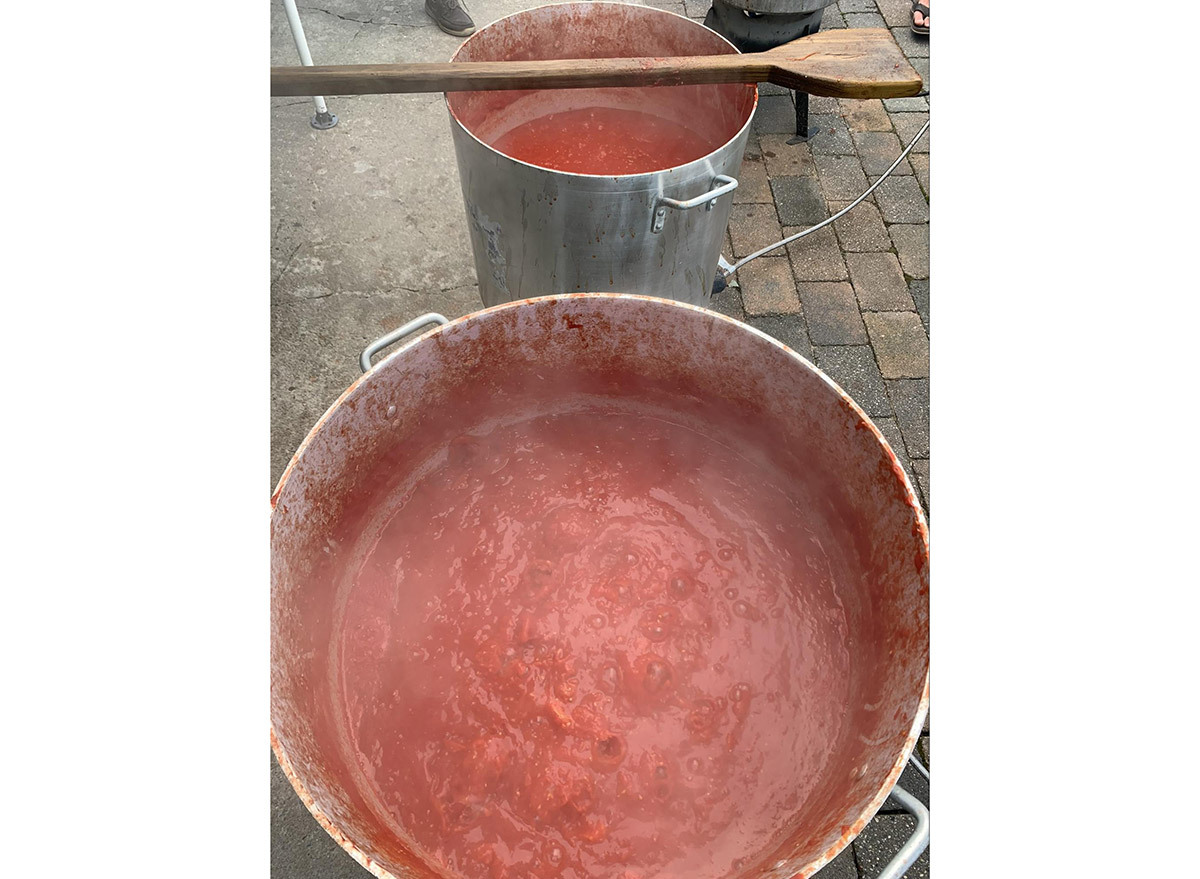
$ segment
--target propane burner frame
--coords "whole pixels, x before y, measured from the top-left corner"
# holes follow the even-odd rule
[[[702,24],[732,42],[741,52],[762,52],[819,31],[824,7],[833,4],[834,0],[748,0],[739,0],[744,4],[759,5],[771,11],[756,12],[726,0],[713,0]],[[795,90],[794,97],[796,124],[795,136],[789,143],[806,142],[819,131],[809,126],[809,94]],[[790,7],[799,11],[773,11],[777,8],[782,10]]]

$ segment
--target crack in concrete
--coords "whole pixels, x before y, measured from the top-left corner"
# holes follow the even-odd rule
[[[475,284],[455,284],[450,286],[438,288],[431,287],[413,288],[398,286],[390,289],[397,290],[419,295],[433,293],[447,293],[451,291],[472,288],[478,286]]]
[[[283,103],[273,103],[272,109],[278,109],[296,106],[309,105],[313,105],[313,98],[309,97],[299,101]],[[327,102],[331,100],[343,101],[366,97],[368,95],[331,95],[326,97]]]
[[[310,296],[289,296],[285,298],[272,297],[270,303],[272,307],[283,307],[299,305],[308,302],[330,298],[335,296],[344,297],[370,297],[382,294],[401,292],[417,295],[428,294],[444,294],[451,291],[476,288],[476,284],[456,284],[439,288],[433,287],[413,288],[402,286],[396,286],[376,291],[332,291],[326,294]],[[272,293],[277,284],[272,281]]]
[[[289,304],[295,304],[331,298],[335,295],[335,291],[331,291],[323,294],[308,296],[295,296],[288,300],[271,299],[271,306],[283,306]]]
[[[380,27],[396,27],[410,29],[415,29],[433,27],[433,23],[411,24],[388,22],[381,22],[371,19],[363,20],[341,15],[332,11],[317,7],[306,7],[300,6],[300,10],[323,13],[344,21],[355,23],[361,25],[372,25]]]
[[[272,279],[270,287],[272,292],[292,263],[296,254],[303,246],[303,241],[291,251],[284,265],[277,275]]]

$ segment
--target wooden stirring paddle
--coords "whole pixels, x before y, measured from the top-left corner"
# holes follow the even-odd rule
[[[769,82],[813,95],[852,98],[912,97],[921,91],[922,81],[886,28],[822,30],[765,52],[684,57],[583,59],[538,61],[496,61],[293,67],[276,67],[271,70],[271,95],[276,96],[338,95],[563,88],[666,86],[696,84]]]

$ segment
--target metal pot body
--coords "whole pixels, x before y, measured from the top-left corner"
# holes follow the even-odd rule
[[[440,876],[407,843],[404,836],[367,794],[347,740],[335,669],[338,616],[368,535],[386,503],[378,496],[389,475],[416,466],[416,449],[469,432],[490,410],[558,405],[568,393],[592,393],[671,406],[684,417],[701,418],[719,411],[757,431],[788,480],[819,488],[851,569],[839,591],[855,646],[845,720],[815,789],[778,832],[770,851],[749,852],[738,876],[809,876],[846,847],[883,803],[919,736],[928,698],[928,543],[925,523],[912,487],[882,436],[860,409],[818,369],[772,338],[739,322],[693,306],[648,297],[604,294],[552,297],[503,305],[438,326],[377,364],[340,398],[313,429],[287,469],[273,498],[271,569],[271,700],[273,744],[281,765],[311,812],[345,849],[379,877]]]
[[[453,93],[446,96],[482,300],[486,306],[545,294],[628,290],[698,304],[708,304],[757,97],[752,84],[634,89],[586,89]],[[687,18],[648,7],[599,2],[552,5],[521,12],[482,28],[459,48],[454,61],[723,54],[738,51],[727,40]],[[665,116],[703,134],[714,145],[710,153],[686,164],[648,173],[606,176],[568,173],[510,158],[489,145],[517,124],[544,114],[585,107],[612,107]]]

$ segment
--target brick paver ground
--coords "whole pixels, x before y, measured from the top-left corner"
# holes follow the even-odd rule
[[[929,133],[871,197],[829,227],[745,266],[737,283],[719,295],[714,308],[766,330],[812,358],[858,401],[890,440],[928,506],[929,484],[928,376],[929,372],[929,139]],[[857,101],[810,98],[811,122],[822,129],[809,143],[789,144],[794,128],[792,96],[786,90],[764,85],[729,226],[734,259],[816,223],[844,208],[890,165],[929,117],[929,95],[911,98]],[[822,30],[844,27],[889,27],[908,59],[927,78],[930,39],[913,35],[908,27],[910,4],[904,0],[841,0],[824,11]],[[687,16],[702,20],[708,3],[687,3]],[[679,10],[670,0],[649,0],[649,5]]]
[[[929,393],[929,133],[876,193],[829,227],[746,265],[738,284],[722,292],[713,307],[771,334],[817,364],[861,405],[894,449],[928,511],[930,494]],[[886,170],[929,117],[929,97],[862,101],[811,98],[811,121],[823,130],[807,144],[788,144],[795,130],[790,94],[771,86],[763,86],[730,226],[735,258],[814,224],[844,208]],[[916,821],[889,801],[851,846],[818,874],[818,879],[874,879],[910,833]],[[907,0],[842,0],[824,11],[822,28],[887,26],[928,85],[929,38],[912,35],[908,27],[911,6]],[[911,765],[902,777],[901,784],[928,805],[929,784]],[[930,876],[928,851],[905,875],[911,879]],[[917,755],[929,761],[928,722]]]

